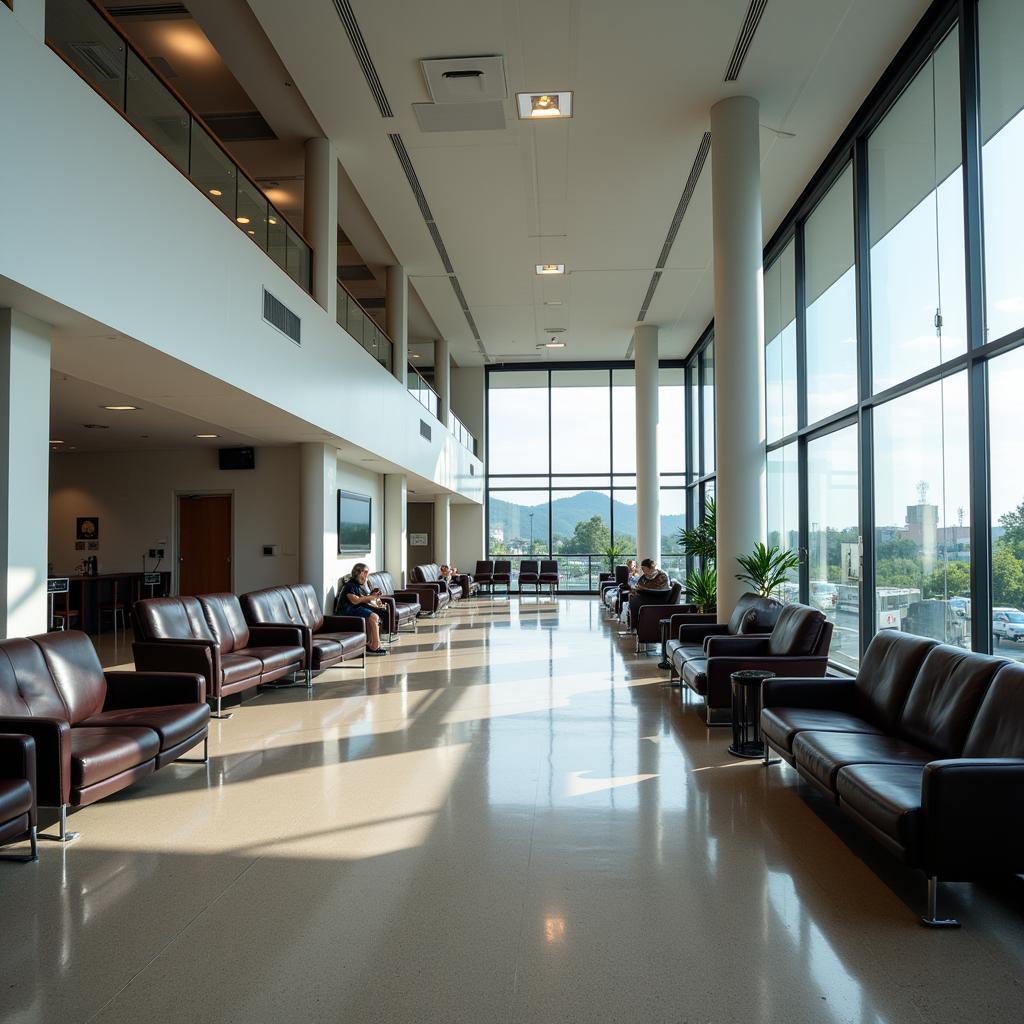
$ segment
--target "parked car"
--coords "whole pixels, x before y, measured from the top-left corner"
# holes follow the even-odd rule
[[[993,636],[997,638],[1018,643],[1024,641],[1024,611],[1015,608],[1005,607],[995,607],[992,614],[992,628]]]
[[[812,581],[810,583],[810,603],[825,613],[833,611],[838,607],[838,589],[836,584],[822,581]]]

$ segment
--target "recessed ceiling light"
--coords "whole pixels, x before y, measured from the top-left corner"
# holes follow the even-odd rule
[[[560,349],[566,347],[566,343],[553,339],[546,343],[545,342],[543,347],[550,349]]]
[[[277,224],[277,220],[273,217],[269,217],[267,222],[271,225],[275,225]]]
[[[548,264],[540,264],[536,265],[536,275],[560,275],[565,273],[565,264],[546,263]]]
[[[62,445],[66,443],[62,440],[54,439],[50,439],[49,444],[52,445]]]
[[[208,190],[210,195],[215,197],[219,197],[223,195],[222,190],[216,188],[212,188]]]
[[[246,224],[250,223],[250,218],[245,216],[236,216],[236,222],[240,224]]]
[[[202,433],[198,434],[193,435],[199,439],[214,439],[219,437],[219,435],[214,433]]]
[[[132,405],[106,405],[99,407],[108,411],[139,411],[139,407]]]
[[[421,358],[420,354],[416,353],[412,353],[412,357],[413,359],[417,359]]]
[[[525,92],[516,94],[519,119],[551,119],[568,118],[572,116],[573,95],[571,91],[557,91],[553,92]]]
[[[255,231],[251,229],[247,232],[250,236],[254,236],[255,235]]]

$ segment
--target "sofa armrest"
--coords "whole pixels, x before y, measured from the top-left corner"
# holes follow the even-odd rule
[[[306,647],[306,635],[309,631],[307,627],[301,627],[297,625],[269,624],[261,624],[249,626],[250,640],[250,646],[295,646]]]
[[[339,632],[366,633],[366,620],[358,616],[332,615],[325,615],[323,619],[322,632]]]
[[[206,699],[206,685],[204,677],[198,673],[154,672],[139,671],[106,671],[107,694],[103,710],[109,710],[203,703]]]
[[[856,689],[855,679],[849,678],[825,677],[789,677],[777,675],[764,681],[762,688],[762,707],[786,707],[825,710],[847,710],[852,707]]]
[[[950,880],[969,880],[988,873],[1018,873],[1024,870],[1024,832],[1021,828],[1017,811],[1024,799],[1024,758],[963,758],[933,761],[925,767],[922,782],[922,802],[925,834],[924,855],[926,872]]]
[[[134,663],[137,670],[159,672],[180,672],[201,674],[206,681],[208,692],[212,692],[215,671],[219,673],[219,649],[213,641],[197,640],[160,640],[156,641],[134,641],[132,645]]]
[[[769,657],[768,635],[747,635],[713,635],[706,638],[704,644],[705,651],[708,657]]]
[[[36,747],[34,739],[26,734],[0,734],[0,777],[25,780],[29,783],[32,793],[32,805],[29,814],[29,827],[35,827],[37,823],[37,782]]]
[[[702,644],[707,637],[715,635],[728,635],[728,629],[726,624],[715,623],[712,616],[708,616],[709,621],[700,623],[693,623],[687,615],[686,620],[677,628],[676,637],[681,642],[692,644]]]
[[[37,802],[44,806],[57,806],[68,803],[70,799],[70,772],[71,732],[69,723],[61,719],[31,716],[0,716],[0,732],[27,735],[34,740],[36,750]]]
[[[420,595],[418,593],[408,590],[403,590],[399,591],[395,591],[393,596],[395,600],[400,600],[407,603],[418,603]]]

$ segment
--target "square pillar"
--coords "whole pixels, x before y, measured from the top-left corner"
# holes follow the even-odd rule
[[[407,512],[408,494],[407,479],[404,474],[386,474],[384,478],[384,568],[391,573],[396,588],[404,586],[406,581],[407,563]]]
[[[316,443],[300,444],[300,567],[301,581],[312,584],[326,614],[332,610],[335,596],[338,539],[337,534],[337,450],[335,446]]]
[[[449,345],[447,339],[436,339],[434,343],[434,387],[438,394],[439,404],[438,418],[444,426],[448,427],[449,414],[451,407],[450,397],[451,391],[451,363]]]
[[[435,496],[434,503],[434,559],[438,565],[451,565],[452,556],[451,547],[451,495],[444,494]]]
[[[334,144],[327,138],[311,138],[305,144],[304,205],[303,221],[304,233],[313,250],[312,286],[314,299],[321,305],[332,319],[337,318],[338,237],[338,160]]]

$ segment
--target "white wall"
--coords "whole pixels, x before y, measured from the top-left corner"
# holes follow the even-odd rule
[[[452,562],[462,571],[472,573],[477,560],[485,558],[484,506],[475,504],[463,503],[452,503],[450,510],[450,528],[451,534],[450,549]]]
[[[384,549],[384,507],[383,476],[339,460],[337,466],[337,488],[369,496],[371,500],[371,549],[363,553],[348,553],[336,559],[334,576],[339,580],[351,571],[352,566],[357,562],[363,562],[369,565],[372,570],[383,569]]]
[[[230,493],[233,497],[233,588],[237,593],[298,580],[299,508],[299,460],[297,447],[256,448],[256,469],[249,471],[219,471],[215,449],[120,453],[61,453],[50,457],[49,560],[56,575],[70,574],[87,552],[75,551],[75,517],[97,515],[100,519],[98,561],[101,572],[142,571],[142,555],[152,547],[164,546],[167,555],[159,569],[175,571],[177,563],[176,495],[183,493]],[[277,545],[276,556],[262,556],[262,545]]]
[[[0,276],[197,368],[407,470],[475,500],[482,499],[482,467],[417,401],[172,165],[56,55],[37,40],[0,3],[0,122],[3,126],[0,195],[19,199],[5,204],[0,244]],[[302,318],[302,347],[298,347],[261,319],[263,285]],[[342,388],[371,409],[387,409],[387,416],[346,417]],[[433,426],[430,442],[419,435],[420,418]],[[82,376],[83,367],[58,365],[54,367]]]
[[[461,367],[450,370],[451,408],[454,413],[473,434],[477,440],[477,454],[482,459],[485,453],[485,385],[486,375],[483,367]]]

